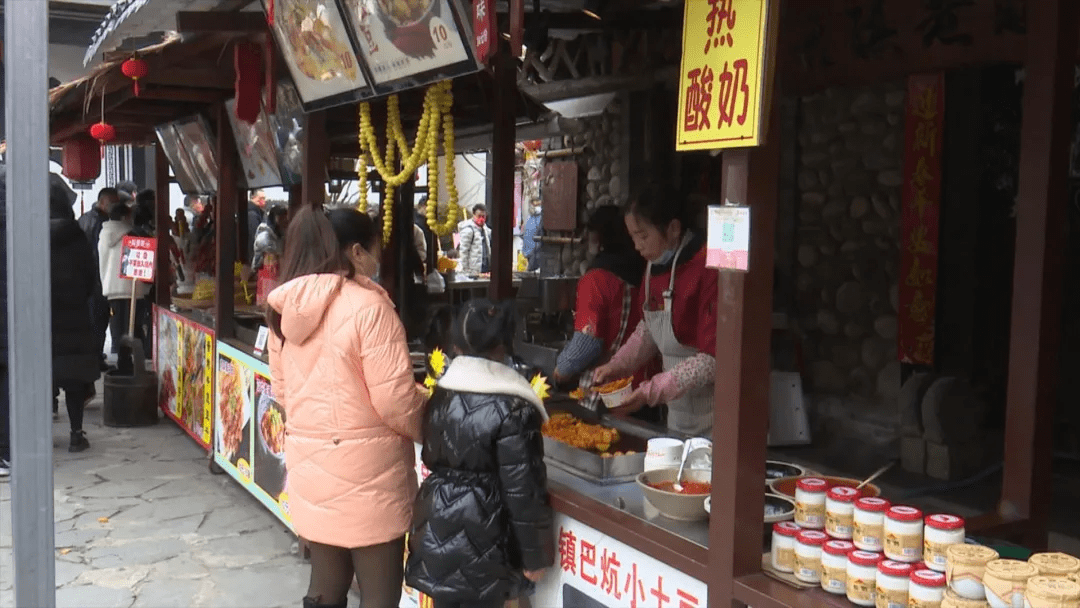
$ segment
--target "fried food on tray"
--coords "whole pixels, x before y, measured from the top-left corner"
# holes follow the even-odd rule
[[[607,452],[613,444],[619,440],[619,432],[613,429],[594,424],[589,424],[565,412],[560,412],[552,415],[548,421],[543,426],[542,431],[544,435],[579,449],[600,452]]]
[[[610,394],[623,389],[630,385],[633,379],[632,376],[614,381],[596,388],[595,391],[601,394]],[[585,391],[579,387],[569,393],[570,398],[580,401],[584,399],[586,395]]]

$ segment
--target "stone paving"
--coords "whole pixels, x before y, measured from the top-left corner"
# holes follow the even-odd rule
[[[76,608],[167,608],[171,607],[260,608],[299,606],[307,587],[308,565],[296,555],[296,538],[258,502],[226,475],[213,475],[208,471],[206,453],[166,418],[153,428],[115,429],[102,426],[100,398],[88,407],[85,426],[92,449],[80,454],[68,454],[68,424],[61,404],[61,420],[54,424],[56,565],[57,606]],[[13,585],[10,484],[0,481],[0,608],[14,606]],[[356,607],[358,598],[354,596],[349,604]],[[402,606],[413,605],[404,598]]]

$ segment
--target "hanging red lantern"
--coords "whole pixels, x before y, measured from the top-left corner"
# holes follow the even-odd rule
[[[100,142],[101,157],[103,158],[106,144],[115,139],[116,135],[115,127],[103,121],[91,126],[89,130],[91,136]]]
[[[99,155],[93,153],[98,151],[97,141],[82,133],[64,142],[62,149],[62,171],[63,175],[73,181],[80,182],[92,182],[100,175],[101,159]]]
[[[136,96],[140,95],[139,79],[147,77],[148,71],[148,65],[144,60],[134,57],[123,62],[121,69],[123,74],[134,81],[134,92]]]

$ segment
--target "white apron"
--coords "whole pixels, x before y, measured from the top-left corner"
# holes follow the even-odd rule
[[[662,310],[652,311],[648,310],[652,262],[648,264],[645,272],[643,309],[644,321],[663,358],[663,369],[666,373],[683,361],[699,353],[697,349],[685,346],[678,342],[673,330],[672,321],[672,305],[676,266],[683,249],[690,240],[687,236],[678,248],[671,263],[672,269],[668,288],[663,293],[664,306]],[[667,427],[688,435],[711,437],[713,417],[714,383],[689,392],[677,399],[669,400],[668,407]]]

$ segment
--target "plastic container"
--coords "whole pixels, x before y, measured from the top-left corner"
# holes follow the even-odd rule
[[[795,555],[796,537],[801,529],[792,522],[780,522],[773,525],[771,552],[771,561],[773,569],[779,572],[788,573],[794,572],[795,564]]]
[[[1038,568],[1040,576],[1050,576],[1063,577],[1067,578],[1071,575],[1080,572],[1080,559],[1064,553],[1039,553],[1033,555],[1029,558],[1028,562],[1034,565]]]
[[[906,506],[893,506],[887,511],[884,523],[884,554],[888,559],[907,563],[917,563],[922,559],[923,545],[923,513],[917,508]]]
[[[853,543],[858,549],[873,552],[883,552],[884,522],[885,513],[890,507],[889,501],[875,497],[859,498],[855,503],[853,519]]]
[[[851,542],[844,540],[830,540],[823,545],[821,557],[821,586],[824,591],[839,595],[846,595],[846,587],[848,559],[848,554],[856,549]]]
[[[795,515],[794,522],[802,528],[816,530],[825,528],[826,502],[826,494],[829,488],[826,480],[814,477],[801,478],[797,483],[795,495]]]
[[[993,608],[1023,608],[1024,602],[1024,594],[1027,582],[1031,578],[1038,575],[1038,568],[1033,564],[1017,560],[999,559],[987,563],[983,578],[984,589],[988,604]]]
[[[1080,584],[1066,578],[1043,576],[1032,577],[1028,582],[1025,592],[1025,608],[1080,608]]]
[[[990,605],[984,600],[970,600],[959,596],[951,589],[946,589],[945,596],[942,601],[941,608],[986,608]]]
[[[945,573],[947,561],[946,553],[947,547],[956,544],[963,544],[966,538],[965,521],[961,518],[953,515],[943,514],[934,514],[926,517],[924,528],[923,558],[929,568]]]
[[[928,569],[918,569],[911,573],[909,588],[909,600],[908,604],[910,608],[940,608],[947,588],[946,578],[943,573]]]
[[[887,559],[879,562],[875,588],[877,608],[907,608],[910,580],[911,574],[914,568],[910,563],[900,562]]]
[[[600,396],[605,406],[609,409],[617,409],[622,403],[633,391],[632,385],[628,384],[620,389],[605,393],[600,391]]]
[[[829,490],[826,496],[826,517],[825,530],[833,538],[845,540],[851,540],[853,535],[854,503],[861,495],[861,491],[845,486],[836,486]]]
[[[951,545],[946,551],[947,559],[946,576],[950,587],[960,598],[985,601],[985,591],[982,581],[986,566],[990,562],[999,558],[997,551],[981,545]]]
[[[829,539],[824,532],[813,530],[803,530],[796,538],[794,575],[800,581],[806,583],[819,584],[821,579],[821,561],[822,547]]]
[[[854,604],[863,607],[870,607],[875,606],[877,569],[879,563],[884,557],[879,553],[856,550],[849,553],[848,558],[846,589],[847,599]]]

